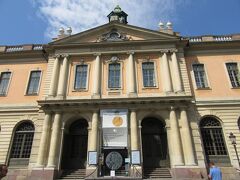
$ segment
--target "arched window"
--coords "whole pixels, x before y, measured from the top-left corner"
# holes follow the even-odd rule
[[[34,129],[35,131],[34,125],[30,122],[23,122],[17,127],[15,132],[11,150],[10,159],[9,165],[28,165],[29,159],[31,153],[32,145],[34,134]]]
[[[208,163],[212,161],[219,165],[220,166],[226,166],[230,165],[230,160],[227,151],[225,143],[222,129],[221,125],[219,121],[213,117],[206,117],[201,120],[200,125],[201,133],[205,151],[206,158]]]

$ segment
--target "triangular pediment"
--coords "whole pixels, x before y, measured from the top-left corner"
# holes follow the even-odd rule
[[[115,23],[110,23],[79,33],[51,42],[50,44],[56,45],[65,44],[73,44],[92,43],[105,42],[134,41],[155,40],[168,40],[175,39],[179,38],[179,36],[147,29],[130,25],[114,22]]]

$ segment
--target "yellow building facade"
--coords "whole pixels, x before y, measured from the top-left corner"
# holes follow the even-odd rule
[[[36,45],[0,46],[0,164],[5,164],[9,167],[6,179],[34,179],[39,180],[62,179],[101,179],[114,177],[118,179],[145,179],[149,178],[164,179],[207,179],[207,163],[212,161],[222,169],[224,179],[240,179],[237,170],[239,166],[238,156],[229,137],[232,132],[236,137],[236,149],[239,153],[240,103],[240,77],[239,73],[240,55],[240,35],[216,36],[183,37],[173,31],[171,22],[165,26],[161,23],[159,32],[127,24],[127,14],[117,7],[108,15],[109,23],[83,32],[72,35],[69,28],[66,34],[62,28],[58,37],[48,44]]]

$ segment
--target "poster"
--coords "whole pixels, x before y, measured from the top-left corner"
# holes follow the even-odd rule
[[[127,147],[127,137],[128,131],[127,120],[128,110],[124,109],[108,109],[104,110],[101,110],[102,125],[103,145],[103,146],[108,147]]]

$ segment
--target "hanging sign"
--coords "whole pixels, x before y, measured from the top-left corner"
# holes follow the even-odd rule
[[[103,141],[103,146],[108,147],[127,147],[127,117],[128,111],[125,109],[109,109],[105,110],[101,110],[102,123]]]

